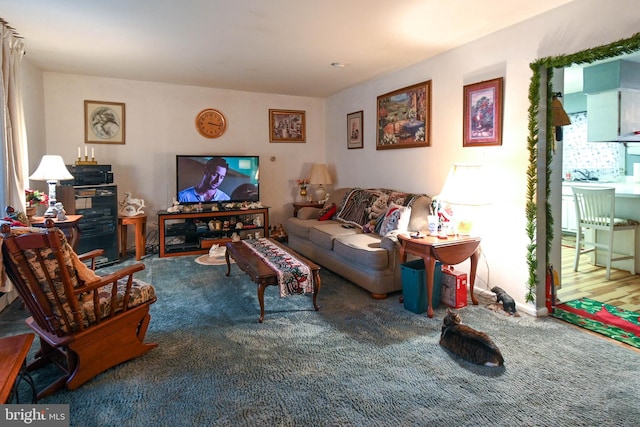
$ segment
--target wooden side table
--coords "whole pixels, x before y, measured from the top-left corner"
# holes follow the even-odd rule
[[[296,217],[299,210],[304,207],[308,207],[321,208],[324,206],[324,203],[316,202],[294,202],[293,205],[293,216]]]
[[[478,302],[474,294],[474,285],[478,261],[480,253],[479,247],[481,239],[476,237],[462,236],[451,236],[443,239],[433,236],[422,234],[420,238],[412,238],[407,234],[399,234],[398,238],[401,243],[400,252],[401,262],[406,262],[407,253],[420,257],[424,260],[426,277],[427,301],[428,306],[427,311],[428,317],[433,318],[432,300],[435,264],[438,260],[444,265],[453,265],[458,264],[469,258],[471,262],[469,280],[468,280],[471,297],[473,304],[477,306]]]
[[[60,221],[54,218],[37,217],[33,217],[31,221],[31,226],[42,228],[46,228],[46,220],[51,219],[56,227],[63,231],[68,238],[69,243],[75,252],[79,240],[80,232],[78,225],[79,221],[83,218],[83,215],[67,215],[67,220]]]
[[[34,333],[21,334],[21,335],[5,337],[0,339],[0,404],[4,404],[8,402],[17,379],[25,367],[25,361],[34,338]]]
[[[122,259],[126,256],[127,234],[128,225],[134,225],[135,229],[135,244],[136,260],[140,260],[146,253],[146,229],[147,215],[143,213],[132,216],[118,215],[118,227],[120,231],[120,255]]]

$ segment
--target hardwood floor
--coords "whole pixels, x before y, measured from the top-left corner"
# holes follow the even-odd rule
[[[628,310],[640,312],[640,274],[632,275],[627,271],[612,269],[610,281],[605,280],[605,267],[591,265],[588,260],[589,255],[583,255],[580,261],[578,273],[573,271],[573,266],[575,251],[573,247],[562,246],[561,289],[557,291],[557,296],[560,301],[567,301],[579,298],[585,297],[605,303]]]

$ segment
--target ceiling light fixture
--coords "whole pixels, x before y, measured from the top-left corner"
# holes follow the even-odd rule
[[[345,67],[345,63],[341,62],[332,62],[331,65],[332,67],[337,68],[343,68]]]

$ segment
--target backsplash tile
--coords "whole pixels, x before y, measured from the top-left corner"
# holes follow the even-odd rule
[[[573,124],[563,127],[563,180],[570,176],[573,181],[581,175],[575,174],[576,170],[585,171],[588,175],[601,181],[615,181],[624,175],[624,158],[625,154],[624,145],[620,143],[609,143],[601,142],[593,143],[587,142],[587,116],[586,112],[568,114]]]

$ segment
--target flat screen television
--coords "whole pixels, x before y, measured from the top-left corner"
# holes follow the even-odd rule
[[[188,204],[226,202],[259,202],[259,156],[219,155],[176,155],[176,172],[177,200],[182,204]]]

